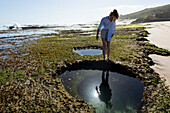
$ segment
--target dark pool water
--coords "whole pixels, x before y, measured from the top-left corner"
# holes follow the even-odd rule
[[[60,77],[61,78],[65,88],[68,93],[73,96],[77,98],[81,98],[85,100],[88,104],[95,108],[96,112],[99,113],[135,113],[137,112],[137,108],[139,105],[143,97],[144,87],[143,83],[137,79],[130,77],[114,72],[95,70],[80,70],[76,71],[67,71],[58,77]]]
[[[102,50],[98,49],[82,49],[78,50],[72,50],[75,52],[81,55],[101,55],[102,54]]]

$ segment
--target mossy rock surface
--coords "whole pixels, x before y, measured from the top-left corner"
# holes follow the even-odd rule
[[[64,30],[66,31],[61,31],[59,35],[55,36],[48,37],[36,40],[30,43],[24,45],[22,48],[18,49],[16,53],[11,55],[11,57],[6,59],[0,59],[1,66],[0,67],[1,70],[0,75],[0,91],[1,101],[0,105],[1,107],[0,112],[16,111],[20,111],[22,112],[26,111],[39,112],[43,111],[48,112],[48,111],[59,112],[80,112],[78,111],[87,112],[92,112],[92,108],[86,103],[82,100],[79,100],[72,97],[64,90],[62,83],[58,76],[66,70],[71,65],[79,66],[82,62],[88,65],[93,62],[98,63],[103,60],[103,55],[93,55],[95,56],[86,55],[82,56],[72,51],[75,48],[92,48],[94,47],[102,49],[102,44],[101,39],[97,41],[95,36],[93,36],[96,32],[96,30],[83,31],[81,30]],[[153,71],[149,66],[154,64],[152,60],[148,56],[149,54],[170,55],[170,52],[164,49],[159,48],[142,40],[136,40],[144,37],[139,33],[147,33],[144,29],[144,25],[128,25],[126,26],[117,26],[116,34],[111,42],[110,61],[105,63],[110,62],[115,65],[119,65],[124,67],[124,71],[134,75],[133,77],[137,78],[145,84],[145,88],[144,97],[142,101],[144,105],[140,108],[144,112],[169,112],[170,101],[169,103],[170,92],[167,88],[164,83],[160,78],[158,74]],[[84,33],[89,34],[84,36]]]

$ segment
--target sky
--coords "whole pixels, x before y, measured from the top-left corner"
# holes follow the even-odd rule
[[[16,22],[20,24],[51,24],[66,25],[84,23],[88,23],[101,20],[102,17],[107,16],[108,16],[110,12],[114,9],[118,10],[119,14],[127,14],[131,13],[136,12],[143,9],[163,5],[170,4],[170,0],[0,0],[0,25],[11,24]]]

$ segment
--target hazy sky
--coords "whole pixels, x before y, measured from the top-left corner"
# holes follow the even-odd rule
[[[14,22],[17,22],[21,24],[37,23],[46,24],[61,24],[59,25],[66,24],[83,23],[100,20],[103,17],[108,15],[112,10],[116,8],[120,14],[126,14],[134,12],[141,10],[145,8],[163,5],[168,4],[170,4],[170,0],[0,0],[0,24],[10,24]]]

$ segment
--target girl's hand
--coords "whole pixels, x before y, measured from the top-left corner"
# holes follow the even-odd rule
[[[96,40],[98,40],[99,36],[98,38],[98,34],[96,37]]]
[[[111,36],[111,39],[114,35],[113,33]]]

